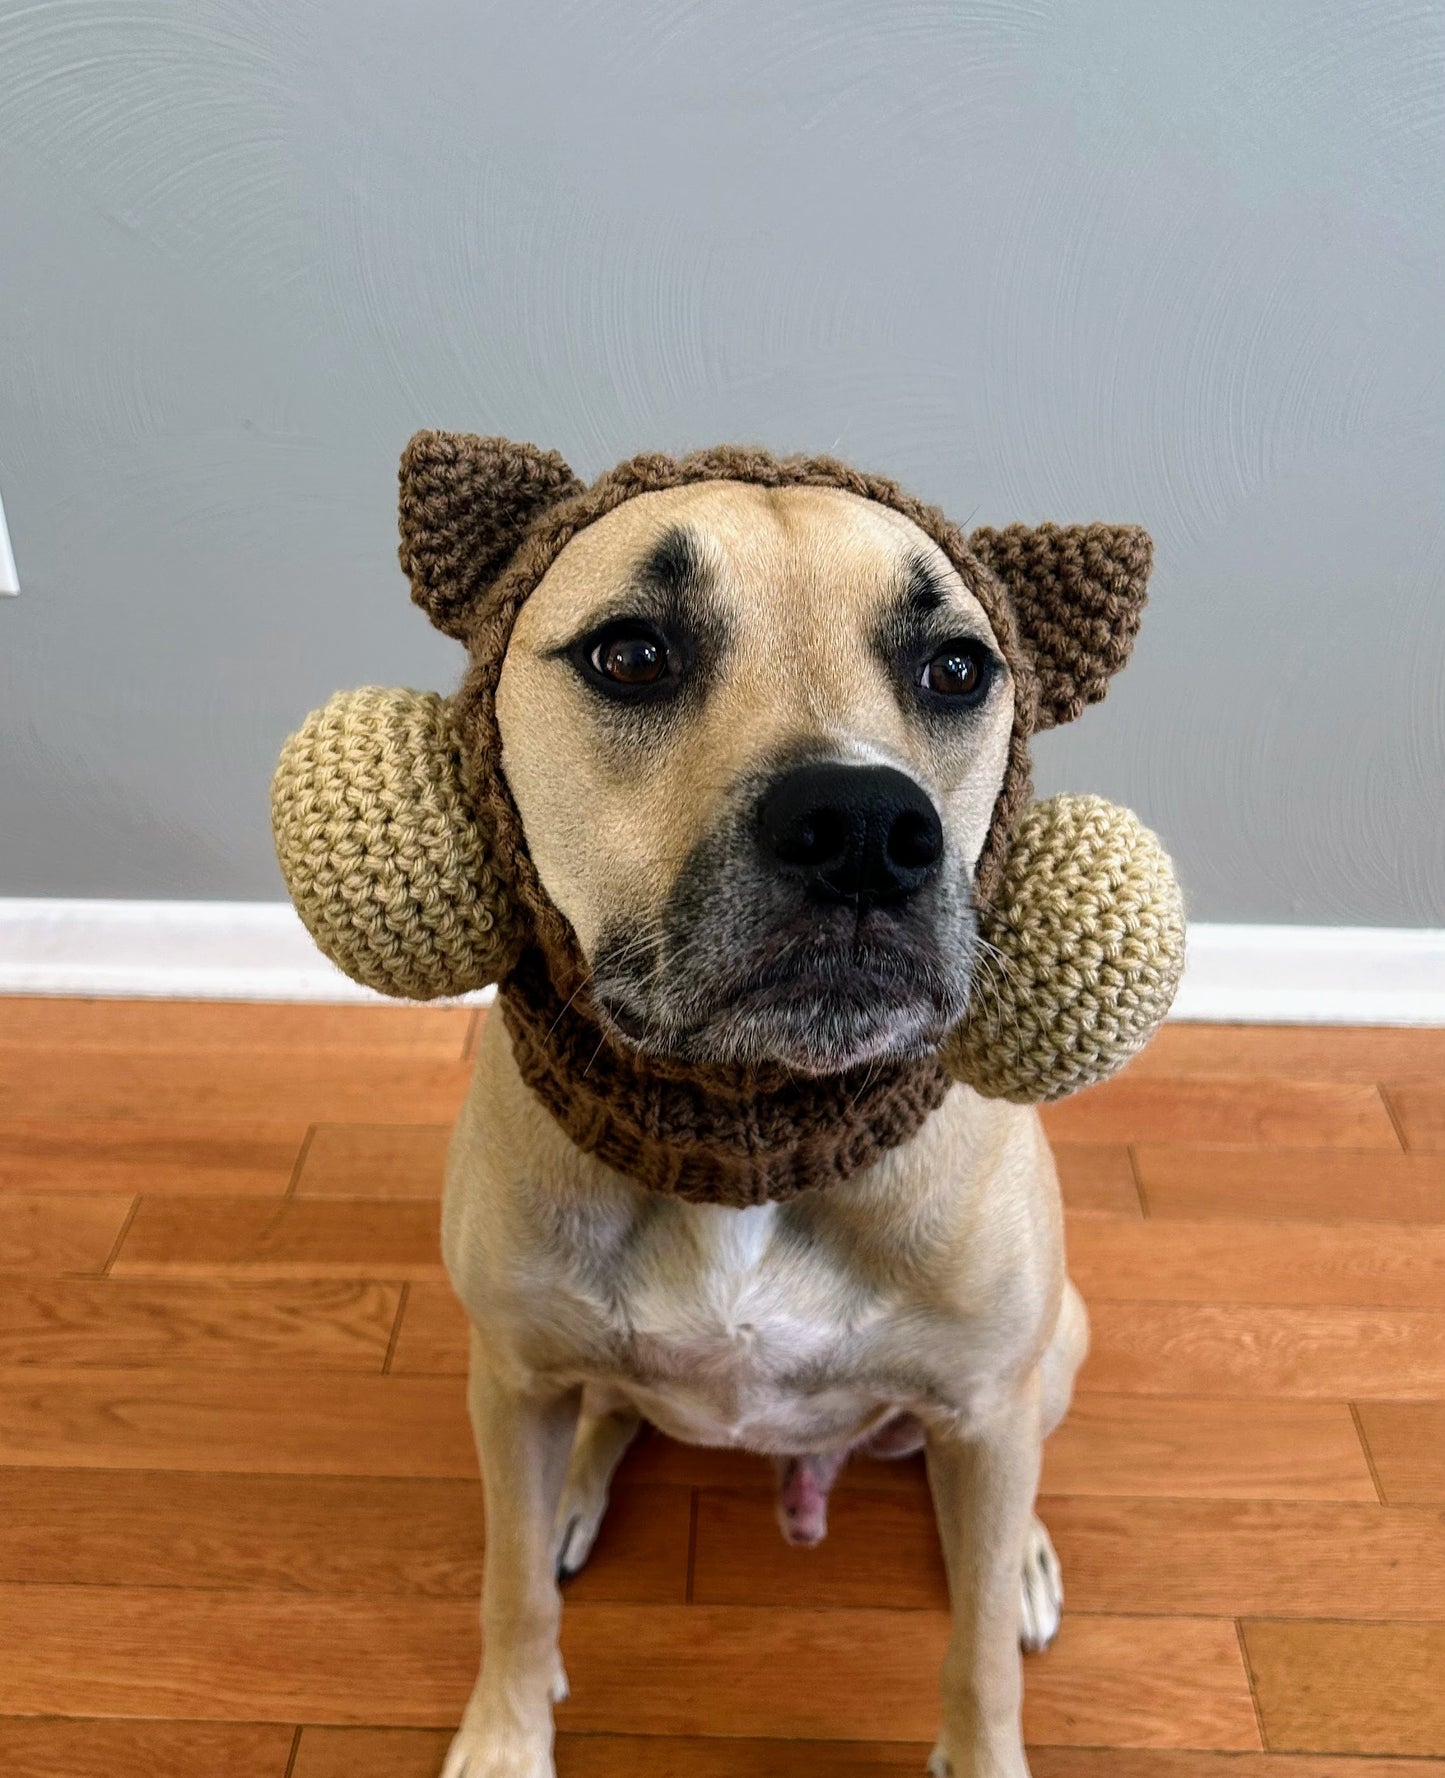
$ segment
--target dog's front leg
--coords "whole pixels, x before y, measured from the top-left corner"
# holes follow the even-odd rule
[[[927,1463],[949,1581],[953,1625],[942,1676],[943,1729],[929,1769],[934,1778],[1029,1778],[1021,1726],[1020,1574],[1040,1468],[1041,1442],[1039,1377],[1035,1372],[977,1428],[928,1432]]]
[[[481,1616],[484,1653],[480,1675],[444,1768],[443,1778],[553,1778],[552,1703],[566,1694],[558,1646],[561,1605],[555,1570],[554,1523],[580,1406],[580,1390],[563,1395],[524,1388],[494,1368],[475,1329],[471,1338],[469,1404],[483,1479],[486,1525],[486,1544]]]

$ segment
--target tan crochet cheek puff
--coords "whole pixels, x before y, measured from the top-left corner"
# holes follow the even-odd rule
[[[525,934],[464,787],[462,757],[450,702],[433,693],[370,688],[336,695],[289,740],[274,776],[272,798],[275,845],[290,894],[318,947],[350,977],[386,995],[423,1000],[462,994],[500,981],[515,960]],[[984,943],[970,1014],[944,1050],[949,1069],[984,1095],[1028,1103],[1051,1100],[1108,1077],[1142,1047],[1169,1009],[1183,964],[1184,922],[1179,886],[1161,844],[1131,813],[1097,798],[1059,796],[1026,809],[980,932]]]

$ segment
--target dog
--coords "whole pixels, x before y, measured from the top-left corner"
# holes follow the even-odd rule
[[[851,1451],[924,1452],[952,1600],[933,1778],[1025,1778],[1020,1648],[1043,1649],[1058,1630],[1063,1595],[1058,1560],[1034,1509],[1043,1441],[1065,1414],[1088,1340],[1085,1308],[1066,1275],[1058,1180],[1036,1111],[954,1086],[916,1133],[829,1189],[738,1209],[647,1192],[574,1142],[523,1079],[504,1020],[485,1021],[473,1079],[449,1149],[443,1220],[444,1262],[471,1324],[469,1399],[485,1489],[484,1661],[443,1778],[552,1778],[552,1705],[567,1693],[558,1646],[562,1581],[584,1566],[603,1521],[612,1475],[643,1421],[684,1442],[762,1452],[776,1462],[783,1533],[802,1544],[823,1535],[828,1489]],[[987,980],[970,885],[1006,775],[1017,685],[983,604],[939,546],[904,514],[846,489],[707,480],[638,494],[576,532],[518,612],[495,693],[502,768],[541,887],[575,933],[600,1021],[616,1045],[661,1062],[778,1067],[800,1081],[931,1052]]]

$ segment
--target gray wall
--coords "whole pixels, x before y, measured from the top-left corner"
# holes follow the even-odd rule
[[[1158,539],[1157,590],[1135,663],[1103,708],[1040,745],[1040,781],[1133,802],[1172,842],[1200,918],[1445,925],[1445,154],[1445,10],[1434,0],[490,0],[0,0],[0,477],[25,593],[0,609],[0,894],[257,897],[279,895],[265,818],[265,784],[279,739],[333,688],[370,681],[451,685],[461,658],[411,610],[393,555],[394,461],[415,426],[433,424],[534,437],[592,474],[634,449],[739,440],[830,451],[891,472],[965,521],[1101,517],[1144,521]]]

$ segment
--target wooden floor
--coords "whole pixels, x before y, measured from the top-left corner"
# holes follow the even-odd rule
[[[437,1264],[437,1199],[444,1144],[477,1033],[467,1011],[10,1001],[0,1016],[0,1774],[30,1778],[432,1778],[474,1675],[482,1521],[463,1398],[463,1326]],[[1034,1778],[1415,1778],[1445,1773],[1445,1033],[1173,1027],[1116,1083],[1048,1112],[1068,1197],[1071,1270],[1090,1302],[1096,1338],[1074,1413],[1047,1450],[1043,1510],[1064,1561],[1069,1606],[1060,1642],[1026,1669]],[[840,1488],[826,1545],[791,1552],[774,1529],[764,1466],[651,1440],[628,1459],[594,1563],[571,1587],[564,1640],[574,1697],[560,1712],[562,1778],[841,1778],[921,1772],[934,1720],[945,1589],[919,1470],[858,1463]]]

